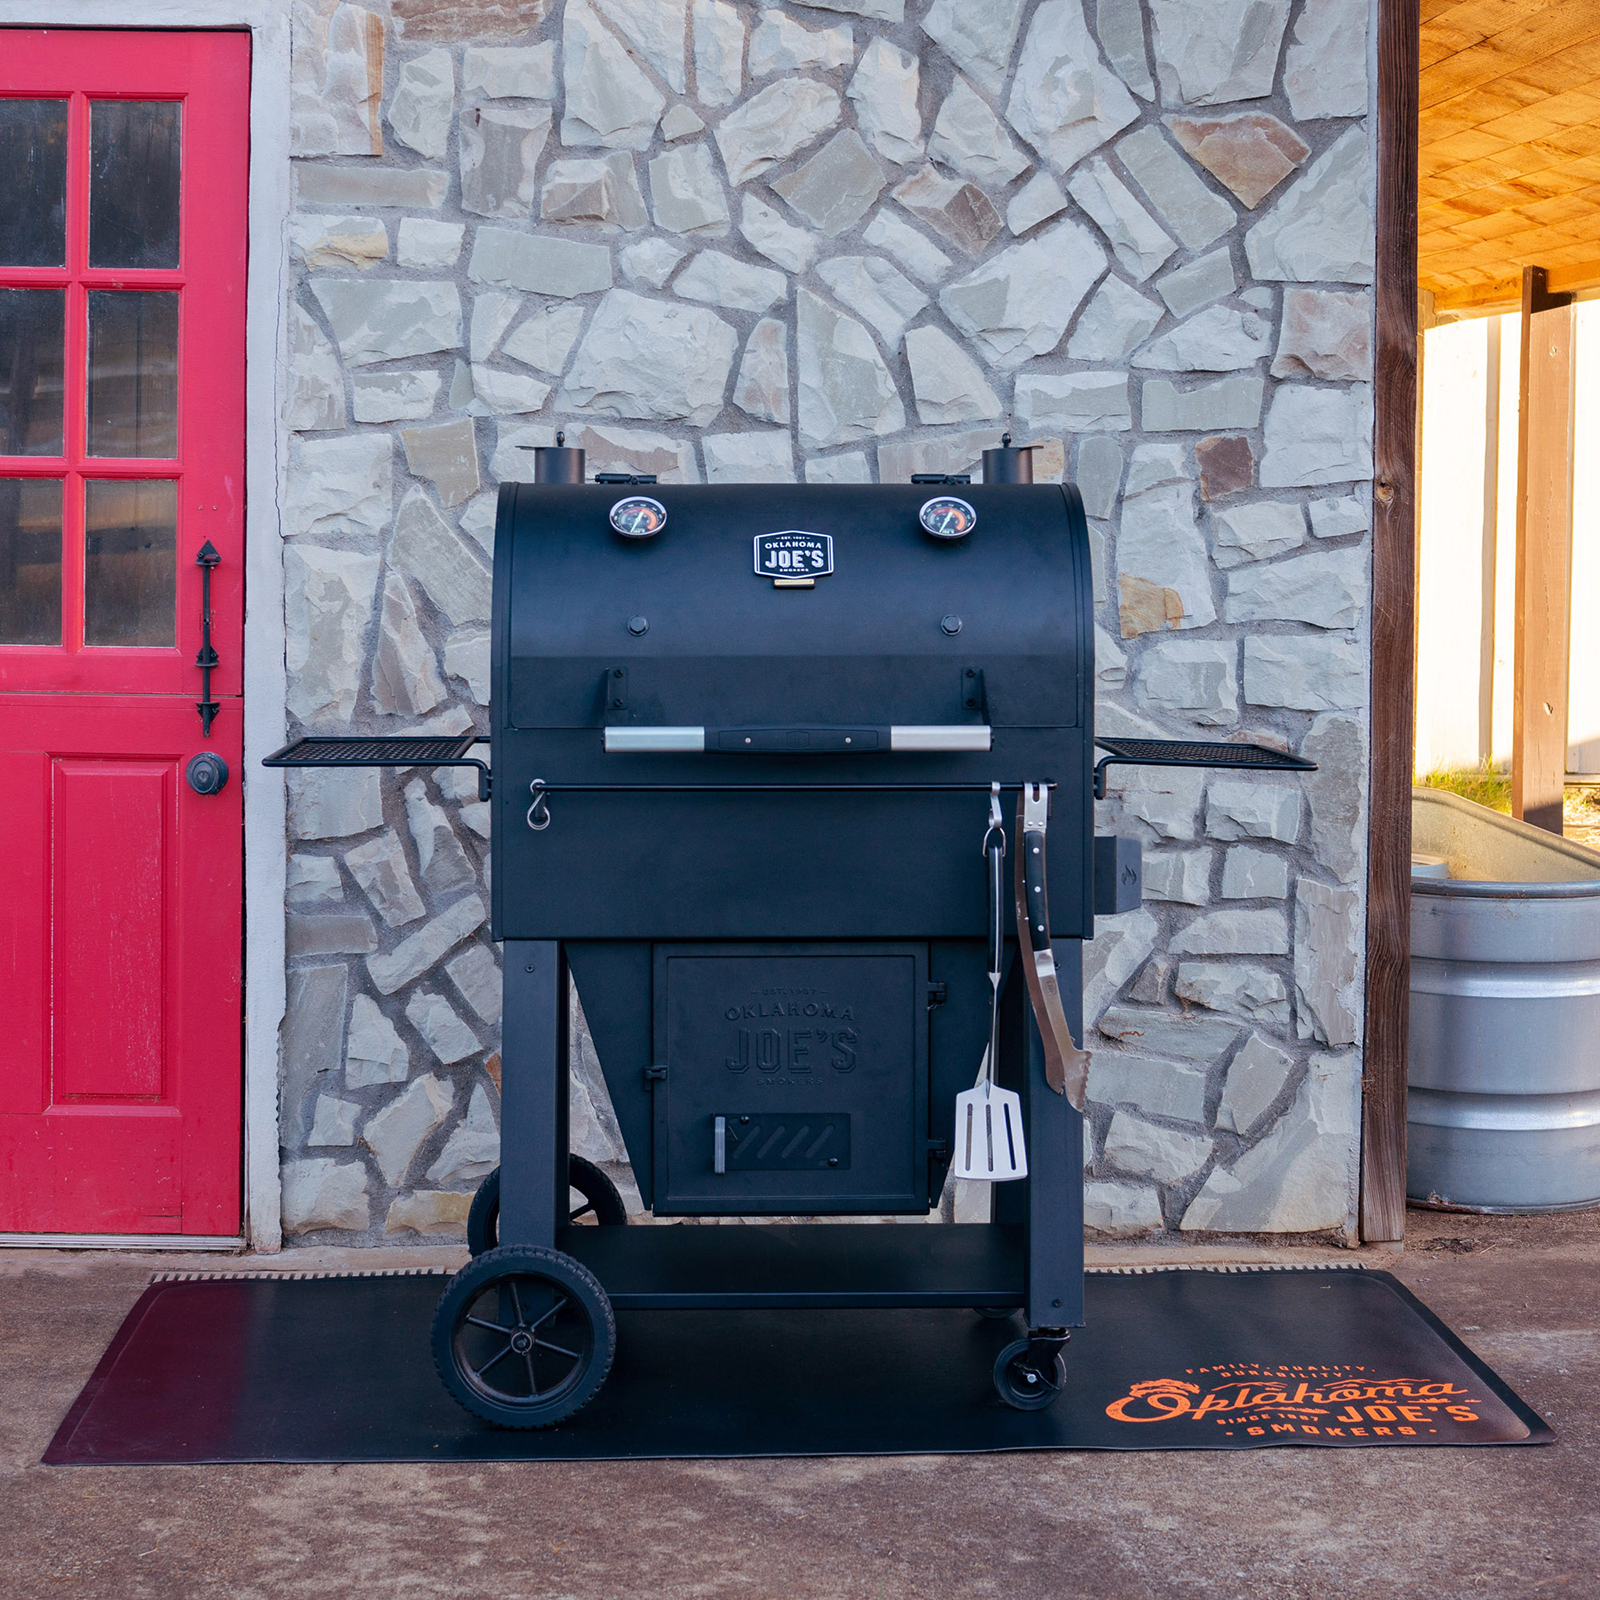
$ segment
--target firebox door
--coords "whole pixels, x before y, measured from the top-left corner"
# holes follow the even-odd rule
[[[928,1209],[928,949],[922,944],[721,945],[654,946],[653,1209],[659,1215],[922,1213]]]

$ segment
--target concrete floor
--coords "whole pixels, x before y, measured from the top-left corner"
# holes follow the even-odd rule
[[[1313,1597],[1600,1596],[1600,1212],[1524,1220],[1412,1212],[1406,1251],[1370,1259],[1394,1271],[1549,1418],[1562,1437],[1556,1447],[1467,1450],[1274,1451],[1249,1454],[1079,1454],[861,1460],[417,1467],[43,1468],[37,1458],[151,1270],[226,1263],[147,1256],[0,1253],[0,1591],[8,1600],[223,1596],[252,1600],[337,1596],[552,1600],[892,1599],[1121,1600],[1144,1596]],[[283,1266],[337,1265],[337,1252],[296,1252]],[[1125,1249],[1100,1259],[1151,1258]]]

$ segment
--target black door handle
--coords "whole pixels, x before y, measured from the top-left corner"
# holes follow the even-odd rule
[[[203,737],[209,738],[212,722],[220,711],[220,704],[211,698],[211,673],[219,664],[219,658],[211,640],[211,570],[221,563],[221,556],[208,539],[197,554],[196,561],[202,572],[202,644],[195,661],[202,671],[202,700],[195,705],[202,722]],[[194,778],[194,763],[190,763],[189,779],[199,793],[215,793],[226,779],[226,766],[220,763],[222,775],[213,789],[200,789]]]
[[[208,752],[196,755],[188,763],[185,776],[192,790],[198,795],[205,796],[215,795],[222,790],[228,779],[228,768],[223,758]]]

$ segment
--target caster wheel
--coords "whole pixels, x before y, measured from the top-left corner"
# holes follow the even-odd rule
[[[569,1155],[569,1188],[573,1192],[568,1220],[571,1224],[625,1225],[626,1221],[625,1205],[615,1185],[599,1167],[579,1156]],[[469,1210],[467,1236],[470,1253],[475,1257],[498,1245],[500,1170],[497,1166],[481,1183]]]
[[[1007,1345],[999,1354],[993,1367],[993,1379],[999,1398],[1007,1405],[1020,1410],[1040,1410],[1048,1408],[1060,1394],[1066,1383],[1065,1362],[1058,1351],[1048,1370],[1041,1370],[1028,1363],[1030,1340],[1024,1338]]]
[[[971,1308],[980,1318],[993,1321],[1010,1321],[1016,1314],[1016,1308],[979,1306]]]
[[[435,1365],[448,1392],[468,1411],[497,1427],[538,1430],[565,1421],[593,1397],[609,1372],[617,1341],[611,1303],[597,1279],[580,1263],[561,1252],[535,1247],[505,1247],[485,1251],[453,1277],[441,1298],[433,1321],[431,1343]]]

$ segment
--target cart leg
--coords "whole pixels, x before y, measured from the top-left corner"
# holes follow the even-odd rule
[[[1028,1003],[1020,960],[1013,960],[1002,992],[1000,1044],[997,1077],[999,1085],[1022,1096],[1026,1109],[1027,1027]],[[992,1185],[991,1217],[995,1223],[1014,1227],[1025,1227],[1028,1221],[1028,1180]],[[1033,1136],[1025,1108],[1025,1130],[1030,1167],[1033,1162]]]
[[[1029,1167],[1025,1197],[1027,1233],[1027,1321],[1030,1329],[1054,1329],[1083,1325],[1083,1116],[1047,1085],[1043,1045],[1030,1007],[1025,1009],[1026,1058],[1022,1089]],[[1057,973],[1068,1021],[1081,1038],[1081,941],[1062,939],[1055,941]]]
[[[562,1091],[566,1065],[568,984],[564,952],[556,941],[505,941],[503,955],[503,1019],[499,1244],[554,1247],[557,1219],[565,1220],[567,1195],[565,1141],[562,1137]]]

